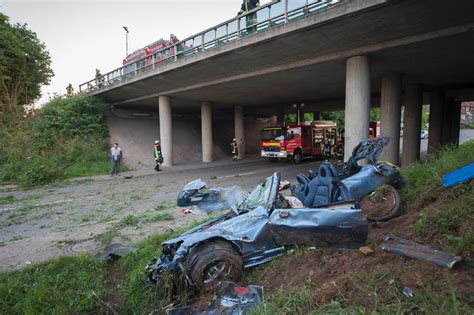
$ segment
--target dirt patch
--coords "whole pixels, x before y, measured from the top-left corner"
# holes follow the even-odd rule
[[[109,261],[105,269],[106,271],[106,276],[107,294],[104,300],[104,302],[108,309],[114,314],[118,314],[118,310],[119,311],[124,300],[121,291],[120,285],[123,281],[125,277],[125,272],[120,268],[119,264],[115,261]]]

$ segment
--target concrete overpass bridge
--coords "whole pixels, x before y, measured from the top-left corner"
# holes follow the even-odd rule
[[[360,140],[368,137],[370,107],[381,107],[381,134],[393,139],[384,154],[386,160],[399,164],[399,141],[401,109],[403,105],[404,134],[402,164],[408,164],[418,159],[419,155],[422,104],[430,104],[429,149],[433,150],[439,145],[457,141],[460,102],[474,100],[474,25],[473,4],[471,0],[461,0],[451,3],[435,0],[345,0],[337,1],[286,0],[267,4],[249,13],[257,17],[252,25],[246,15],[239,16],[184,40],[142,59],[131,66],[119,68],[81,85],[81,91],[98,96],[110,104],[109,122],[112,140],[118,140],[136,163],[151,159],[151,146],[154,139],[160,137],[166,166],[183,160],[203,158],[204,163],[224,155],[233,136],[244,141],[239,152],[258,152],[258,130],[270,120],[281,122],[285,113],[293,112],[292,104],[305,103],[305,112],[345,110],[346,116],[345,124],[346,156]]]

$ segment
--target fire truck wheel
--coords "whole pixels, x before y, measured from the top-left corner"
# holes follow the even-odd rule
[[[300,163],[302,159],[302,155],[300,150],[298,149],[294,151],[293,158],[293,162],[294,164],[298,164]]]

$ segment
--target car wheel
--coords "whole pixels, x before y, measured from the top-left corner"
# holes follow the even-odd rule
[[[399,215],[401,210],[400,207],[400,197],[397,191],[393,186],[389,185],[385,185],[378,188],[372,193],[364,197],[361,201],[361,207],[364,214],[366,214],[369,221],[386,221],[391,219]]]
[[[294,164],[298,164],[300,163],[302,159],[302,155],[300,150],[295,150],[293,156],[293,162]]]
[[[231,281],[235,282],[239,281],[242,275],[243,267],[242,259],[238,252],[233,248],[231,244],[225,241],[218,240],[201,244],[194,248],[191,252],[187,260],[187,268],[190,272],[191,278],[193,282],[199,290],[208,291],[215,289],[218,284],[222,281]]]

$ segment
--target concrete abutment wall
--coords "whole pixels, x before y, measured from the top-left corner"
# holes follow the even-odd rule
[[[155,140],[160,139],[160,127],[159,116],[157,112],[141,113],[139,117],[133,115],[138,110],[124,109],[114,109],[107,112],[106,117],[111,143],[118,142],[124,153],[124,162],[133,168],[150,167],[154,165],[152,149]],[[200,116],[190,117],[181,117],[177,115],[172,117],[172,139],[173,161],[176,165],[192,162],[202,162],[202,130]],[[230,143],[235,133],[233,116],[223,118],[213,119],[212,124],[213,139],[212,152],[213,160],[231,159]],[[247,156],[256,156],[260,153],[259,142],[260,130],[266,126],[268,122],[262,122],[249,117],[244,119],[244,129],[245,149]]]

